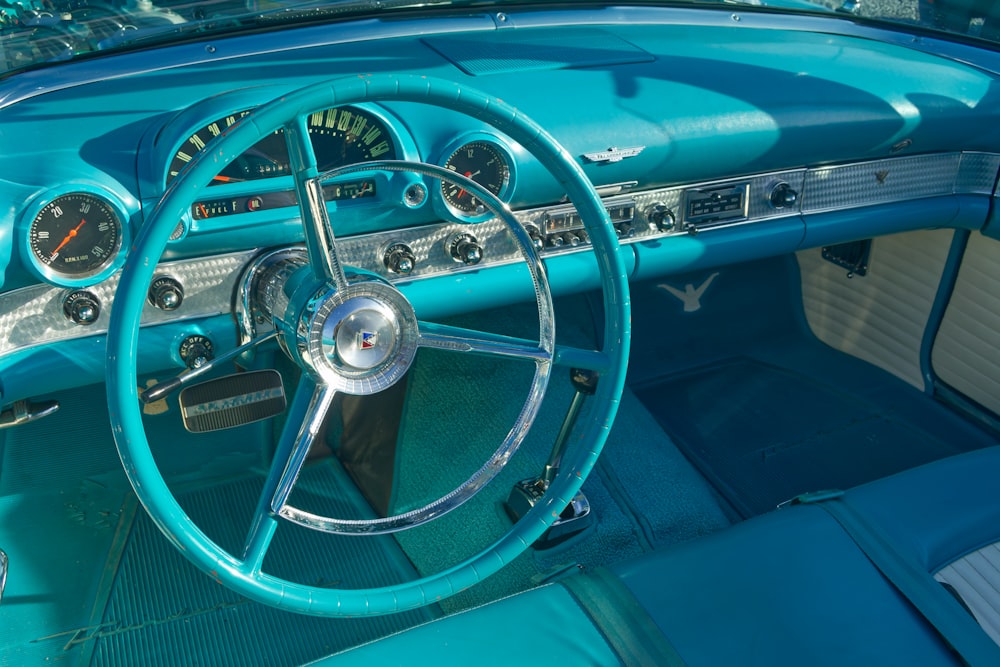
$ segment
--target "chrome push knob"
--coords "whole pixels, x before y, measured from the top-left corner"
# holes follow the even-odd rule
[[[76,324],[85,326],[93,324],[98,320],[101,310],[100,302],[96,296],[92,293],[84,290],[79,290],[71,293],[65,297],[63,304],[63,311],[65,316],[70,320]]]
[[[404,275],[408,275],[414,270],[416,263],[416,258],[411,248],[406,243],[393,243],[385,251],[383,255],[383,263],[386,269],[393,273]]]
[[[151,304],[163,311],[172,311],[177,309],[183,301],[184,297],[184,291],[182,285],[176,280],[170,277],[161,277],[154,280],[150,287],[148,294],[148,299]]]
[[[483,249],[474,236],[468,233],[462,233],[454,236],[449,244],[449,252],[452,258],[467,265],[474,265],[479,263],[483,257]]]

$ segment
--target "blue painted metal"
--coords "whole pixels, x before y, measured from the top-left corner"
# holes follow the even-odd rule
[[[924,391],[929,394],[934,394],[937,382],[932,363],[932,356],[934,341],[940,328],[948,304],[958,276],[959,269],[970,235],[968,231],[957,231],[953,237],[935,299],[931,309],[921,342],[920,353],[920,361],[921,373],[925,381]]]

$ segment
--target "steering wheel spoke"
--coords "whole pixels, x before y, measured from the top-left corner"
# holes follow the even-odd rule
[[[320,431],[336,392],[330,386],[315,383],[308,375],[303,375],[292,403],[255,511],[253,520],[244,546],[243,561],[249,572],[259,572],[276,527],[277,515],[286,504],[308,454]]]
[[[540,342],[465,328],[421,321],[419,325],[418,346],[457,352],[479,354],[491,356],[510,357],[535,361],[537,363],[553,361],[553,353],[545,348]]]
[[[340,291],[346,290],[348,284],[344,270],[336,251],[336,243],[325,200],[315,154],[304,117],[299,117],[285,125],[284,130],[290,161],[290,167],[294,177],[296,194],[301,214],[305,240],[310,263],[317,278],[332,283]]]

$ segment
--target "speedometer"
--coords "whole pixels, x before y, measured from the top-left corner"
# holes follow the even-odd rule
[[[385,123],[373,113],[356,107],[338,107],[312,113],[307,120],[307,127],[313,146],[319,171],[326,171],[339,166],[377,159],[395,159],[396,151],[392,137]],[[278,130],[260,141],[224,168],[212,181],[213,185],[261,179],[288,174],[290,170],[288,154],[282,131]],[[171,180],[201,151],[213,140],[250,111],[244,110],[221,117],[205,125],[187,137],[175,151],[168,167],[167,182]]]

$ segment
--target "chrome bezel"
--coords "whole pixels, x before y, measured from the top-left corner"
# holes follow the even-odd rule
[[[22,236],[21,250],[24,257],[24,264],[45,281],[58,286],[71,288],[88,287],[105,280],[121,267],[125,259],[123,249],[128,247],[131,241],[128,222],[130,218],[129,209],[118,196],[103,187],[85,183],[72,183],[57,189],[48,190],[35,198],[29,206],[23,211],[19,226]],[[31,242],[31,234],[39,216],[45,208],[61,198],[74,195],[90,197],[101,201],[114,214],[114,221],[117,226],[117,239],[114,247],[102,263],[89,271],[77,274],[67,274],[41,261],[33,250]]]
[[[473,132],[457,136],[442,148],[435,163],[445,168],[450,160],[464,147],[470,144],[483,143],[496,150],[506,165],[506,176],[496,197],[503,203],[509,203],[516,183],[516,163],[513,152],[507,142],[496,134],[481,132]],[[457,208],[446,199],[443,192],[444,182],[438,179],[436,187],[432,187],[434,209],[441,217],[461,222],[483,222],[495,216],[487,209],[482,213],[470,213]]]

